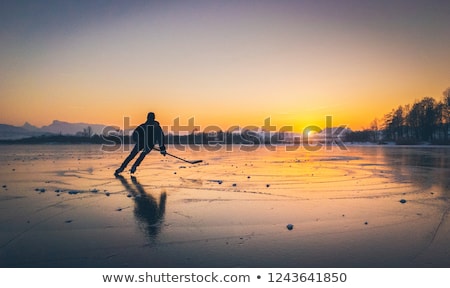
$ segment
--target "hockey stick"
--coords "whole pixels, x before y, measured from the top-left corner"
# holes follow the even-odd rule
[[[195,164],[203,162],[203,160],[196,160],[190,161],[179,157],[170,153],[166,152],[166,154],[170,156],[180,160],[191,164]],[[161,151],[161,150],[157,148],[153,148],[154,150]]]

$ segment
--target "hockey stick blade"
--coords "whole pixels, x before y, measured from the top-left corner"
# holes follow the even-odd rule
[[[185,163],[195,164],[203,162],[203,160],[196,160],[190,161],[179,157],[175,155],[171,154],[167,152],[166,151],[166,155],[168,155],[182,161],[187,162]],[[157,151],[161,151],[160,149],[154,148],[153,149]]]

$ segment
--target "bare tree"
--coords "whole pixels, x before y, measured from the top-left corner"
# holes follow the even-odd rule
[[[443,103],[442,110],[443,108],[442,114],[444,123],[444,139],[447,140],[449,136],[450,130],[450,87],[443,92]]]
[[[92,131],[92,127],[91,126],[87,126],[89,127],[83,129],[83,136],[89,138],[91,138],[93,133]]]
[[[378,119],[376,118],[371,122],[370,127],[370,128],[373,134],[372,137],[373,138],[372,140],[373,142],[377,142],[379,141],[379,137],[378,132],[379,134]]]

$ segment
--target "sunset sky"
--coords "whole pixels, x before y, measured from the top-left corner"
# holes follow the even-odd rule
[[[195,117],[195,123],[203,128],[209,125],[218,125],[225,130],[232,125],[262,125],[268,116],[277,127],[288,125],[299,131],[306,125],[325,125],[325,116],[332,115],[335,126],[345,124],[356,130],[367,127],[375,117],[380,118],[393,108],[429,96],[440,100],[443,92],[450,84],[450,1],[370,1],[356,0],[344,1],[147,1],[0,1],[0,124],[22,125],[27,121],[36,126],[48,125],[55,119],[63,121],[97,123],[122,126],[124,116],[130,117],[133,125],[144,121],[148,111],[154,111],[162,125],[171,125],[178,116],[182,125],[187,123],[188,118]]]

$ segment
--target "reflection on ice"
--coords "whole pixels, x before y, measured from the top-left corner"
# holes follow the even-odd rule
[[[160,231],[164,216],[167,195],[166,192],[161,193],[158,201],[150,194],[145,191],[143,186],[138,182],[136,177],[132,176],[131,179],[132,185],[130,185],[126,178],[120,175],[115,176],[132,196],[135,202],[134,213],[142,228],[148,235],[151,240],[155,239],[158,235]]]

